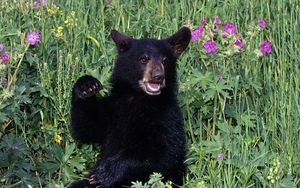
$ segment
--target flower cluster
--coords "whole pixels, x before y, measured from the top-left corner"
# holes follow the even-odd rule
[[[64,27],[63,26],[59,26],[56,28],[54,28],[50,30],[54,35],[56,38],[61,39],[62,39],[64,34],[63,30],[64,32]]]
[[[62,15],[60,16],[64,15],[64,14],[63,10],[58,7],[59,6],[53,5],[52,7],[47,10],[48,14],[50,14],[50,16],[53,15]]]
[[[204,43],[203,46],[207,54],[208,53],[215,53],[217,50],[217,45],[215,41],[214,43],[214,41],[210,39]]]
[[[40,43],[41,38],[42,38],[40,33],[39,32],[34,30],[34,31],[29,32],[26,37],[26,41],[31,45],[36,45],[39,41]]]
[[[10,58],[9,52],[5,51],[4,50],[4,46],[1,42],[0,45],[0,54],[1,54],[0,58],[3,63],[6,64],[9,62]]]
[[[60,144],[62,140],[62,138],[60,134],[56,133],[55,132],[54,139],[55,143]]]
[[[35,0],[33,3],[32,8],[35,9],[39,8],[39,7],[47,5],[46,4],[46,0]]]
[[[234,23],[230,21],[223,24],[222,20],[220,20],[218,16],[215,16],[214,19],[209,19],[208,23],[206,18],[203,19],[198,27],[191,32],[192,37],[192,41],[201,43],[205,53],[209,54],[213,54],[218,53],[225,55],[232,55],[236,53],[240,52],[244,50],[245,42],[244,44],[245,39],[243,37],[238,31],[237,27]],[[260,49],[258,57],[270,54],[272,51],[272,44],[267,38],[259,45]],[[258,26],[260,30],[265,29],[267,25],[265,19],[259,18],[257,22]]]
[[[272,51],[272,45],[270,41],[266,39],[265,39],[263,43],[261,43],[260,48],[260,50],[263,55],[270,54]]]
[[[200,25],[195,29],[191,33],[193,41],[202,43],[202,46],[206,54],[223,53],[227,54],[232,53],[230,54],[240,51],[244,46],[243,40],[240,34],[238,34],[237,29],[237,28],[232,22],[228,22],[223,25],[222,20],[220,20],[218,16],[215,16],[214,19],[209,19],[209,21],[208,22],[206,17],[201,21]],[[221,44],[225,44],[226,45],[230,48],[230,52],[224,51],[224,48],[219,48]]]
[[[76,22],[78,21],[76,17],[75,11],[71,11],[70,16],[69,14],[65,20],[64,19],[64,24],[68,26],[75,26],[78,24]]]
[[[264,29],[266,27],[266,23],[264,19],[260,18],[258,20],[258,24],[261,29]]]
[[[64,37],[64,33],[68,33],[66,32],[69,27],[75,27],[77,26],[77,22],[78,20],[76,16],[76,12],[74,11],[72,11],[68,14],[66,14],[65,19],[61,19],[64,21],[62,22],[54,24],[56,25],[54,28],[50,29],[50,31],[55,38],[59,40],[63,39]],[[58,15],[62,16],[65,15],[64,11],[57,6],[53,5],[52,7],[48,9],[48,13],[53,16]]]
[[[41,38],[41,34],[38,31],[34,30],[32,31],[27,33],[25,40],[29,45],[33,45],[33,46],[40,42]],[[4,64],[6,65],[7,64],[11,61],[11,55],[13,52],[4,51],[5,47],[3,43],[0,43],[0,61]],[[8,88],[9,83],[7,78],[1,77],[0,79],[2,88]],[[18,58],[18,56],[19,52],[16,51],[14,55]],[[15,71],[16,71],[19,69],[17,68]],[[16,75],[16,72],[13,74]],[[27,51],[23,52],[26,53],[26,52]],[[1,73],[1,69],[0,72]],[[3,74],[0,74],[1,75]]]

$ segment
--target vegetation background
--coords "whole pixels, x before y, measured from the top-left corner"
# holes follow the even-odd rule
[[[101,95],[109,93],[109,79],[116,53],[113,43],[109,35],[113,28],[136,38],[143,37],[164,38],[175,32],[181,27],[185,25],[193,29],[197,28],[203,18],[207,18],[207,27],[213,25],[214,15],[224,22],[233,22],[243,37],[244,47],[238,51],[228,46],[229,42],[221,38],[214,38],[218,43],[218,53],[212,54],[205,53],[201,41],[192,42],[188,49],[180,58],[178,65],[179,99],[184,116],[188,143],[188,154],[186,158],[188,169],[184,187],[300,187],[300,107],[299,101],[300,67],[299,63],[300,45],[300,0],[265,0],[251,1],[229,0],[206,1],[202,0],[184,1],[158,0],[123,0],[88,0],[46,0],[37,1],[25,0],[1,0],[0,5],[0,42],[5,46],[1,53],[7,52],[10,58],[8,62],[3,60],[0,64],[0,184],[4,187],[64,187],[71,181],[85,176],[89,167],[99,154],[93,145],[76,145],[69,132],[70,118],[70,92],[76,79],[85,74],[93,75],[106,86]],[[31,31],[39,31],[42,38],[38,44],[30,46],[26,40],[26,34]],[[266,37],[272,44],[272,54],[263,55],[259,53],[259,45]],[[169,185],[150,183],[144,186],[136,182],[134,187],[168,187]],[[257,26],[257,18],[263,18],[268,25],[263,30]],[[210,37],[209,31],[205,37]]]

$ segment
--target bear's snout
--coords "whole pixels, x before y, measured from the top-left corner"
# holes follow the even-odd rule
[[[164,70],[158,66],[157,67],[153,69],[151,76],[151,79],[153,82],[160,83],[160,84],[163,83],[164,79],[165,79]]]

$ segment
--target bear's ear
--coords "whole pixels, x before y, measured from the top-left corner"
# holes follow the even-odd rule
[[[116,30],[112,30],[111,32],[111,36],[116,45],[118,52],[119,53],[120,53],[127,51],[131,46],[132,40],[133,39],[127,36],[122,34]]]
[[[174,53],[177,58],[187,47],[191,39],[191,32],[189,28],[185,27],[182,27],[178,32],[166,39],[164,40],[172,46],[173,50]]]

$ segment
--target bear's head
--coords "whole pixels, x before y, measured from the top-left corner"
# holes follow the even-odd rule
[[[191,38],[191,33],[189,29],[185,27],[183,27],[175,34],[167,38],[162,40],[146,38],[139,39],[135,39],[124,35],[115,30],[111,31],[111,36],[116,45],[118,56],[112,75],[112,82],[113,90],[117,90],[120,93],[128,92],[133,93],[141,93],[152,96],[156,96],[162,93],[173,92],[176,88],[176,61],[179,56],[187,47]]]

